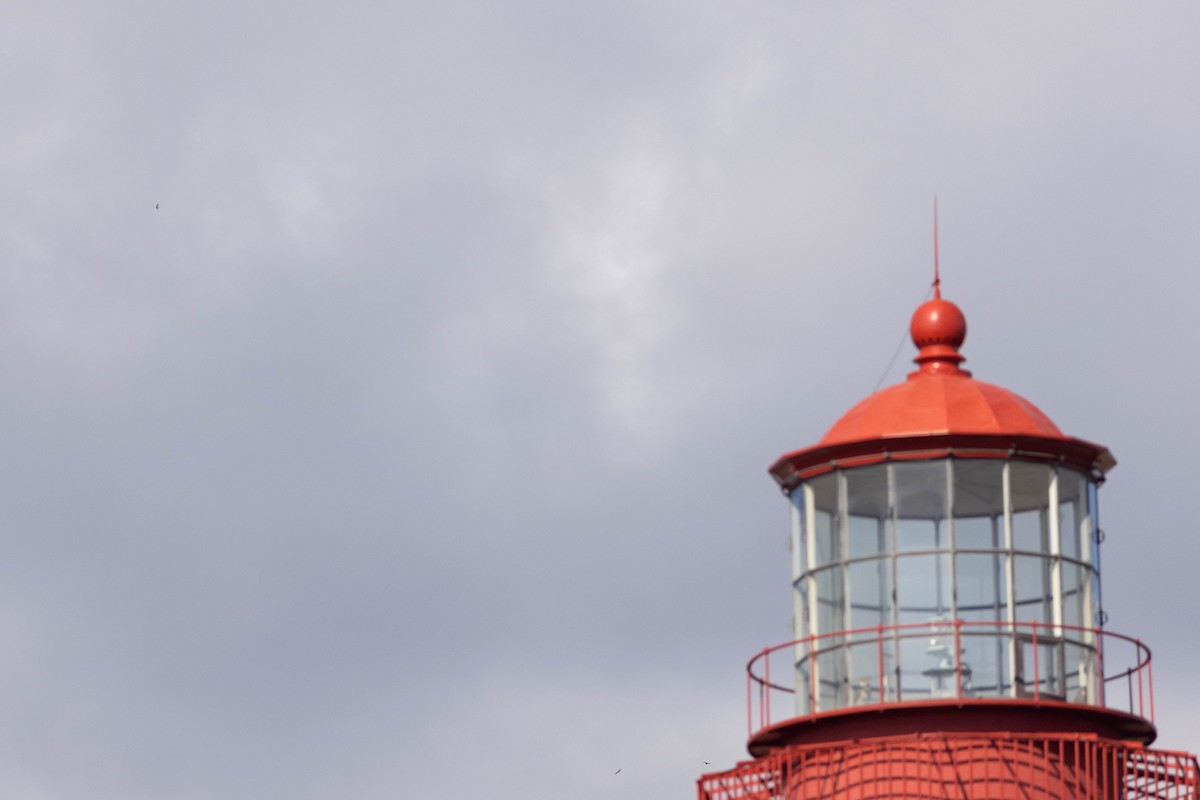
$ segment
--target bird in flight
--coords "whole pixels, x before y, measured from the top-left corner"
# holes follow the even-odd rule
[[[615,775],[620,773],[622,768],[620,768],[613,774]]]
[[[159,205],[157,202],[155,207],[157,211],[159,209]]]

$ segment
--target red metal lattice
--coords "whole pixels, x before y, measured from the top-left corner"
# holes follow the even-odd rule
[[[730,771],[703,776],[698,783],[698,800],[917,800],[1155,800],[1200,800],[1200,770],[1194,755],[1155,750],[1087,735],[968,735],[936,733],[824,745],[800,745],[777,749],[763,757],[742,763]]]

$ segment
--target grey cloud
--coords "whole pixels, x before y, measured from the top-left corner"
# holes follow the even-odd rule
[[[9,119],[0,135],[0,465],[4,507],[0,566],[0,785],[8,795],[38,797],[391,797],[404,794],[609,797],[618,765],[626,794],[687,793],[702,768],[742,757],[741,668],[754,650],[787,638],[786,509],[764,470],[779,453],[811,443],[878,380],[930,278],[930,195],[941,194],[943,287],[968,315],[967,367],[1036,401],[1070,433],[1111,444],[1121,462],[1102,494],[1107,541],[1105,599],[1115,627],[1150,641],[1161,685],[1175,687],[1198,656],[1177,591],[1199,554],[1190,527],[1195,270],[1196,90],[1185,8],[1066,3],[1035,9],[934,4],[914,15],[880,3],[848,8],[455,3],[431,7],[320,4],[42,5],[0,13],[7,62],[0,90]],[[1160,711],[1164,745],[1195,750],[1200,735],[1182,703]]]

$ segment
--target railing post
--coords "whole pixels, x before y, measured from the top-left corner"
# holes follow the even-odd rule
[[[883,639],[883,627],[880,623],[877,627],[878,674],[878,695],[877,699],[879,704],[883,703],[885,698],[884,693],[884,662]]]
[[[765,666],[764,670],[765,676],[765,690],[766,704],[765,702],[764,728],[770,724],[771,685],[770,674],[770,668],[771,652],[769,648],[764,650],[765,660]]]
[[[1032,623],[1033,668],[1035,689],[1034,693],[1035,697],[1035,702],[1040,702],[1040,682],[1039,659],[1039,650],[1037,636],[1037,630],[1038,624],[1035,619]]]
[[[962,665],[961,658],[962,649],[961,646],[961,630],[962,620],[957,618],[954,620],[955,626],[954,652],[956,683],[956,695],[957,699],[961,700],[963,696]]]
[[[1150,720],[1153,725],[1155,718],[1154,689],[1153,685],[1152,656],[1147,648],[1147,659],[1146,663],[1149,695],[1150,713]]]
[[[1144,717],[1143,690],[1143,684],[1142,671],[1140,663],[1137,668],[1138,678],[1138,715]],[[1135,665],[1139,661],[1142,649],[1142,645],[1140,639],[1136,640]]]
[[[814,715],[817,711],[817,670],[818,668],[814,651],[814,637],[811,633],[808,639],[808,649],[810,669],[810,691],[809,696],[810,700],[809,713]]]

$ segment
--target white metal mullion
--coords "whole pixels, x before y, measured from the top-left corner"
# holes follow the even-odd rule
[[[1007,606],[1006,615],[1009,626],[1009,674],[1012,696],[1017,697],[1016,665],[1018,641],[1016,635],[1014,589],[1015,591],[1013,544],[1011,475],[1011,460],[1005,460],[1002,475],[1002,484],[1004,527],[1004,548],[1006,552],[1005,574]]]
[[[1062,593],[1061,564],[1061,535],[1059,513],[1059,499],[1058,469],[1051,469],[1051,478],[1049,488],[1049,548],[1052,557],[1050,575],[1052,606],[1051,610],[1055,637],[1061,637],[1063,620],[1062,606],[1063,602]]]
[[[1080,519],[1078,535],[1080,543],[1080,561],[1087,566],[1087,571],[1080,576],[1082,599],[1082,605],[1080,617],[1081,623],[1088,631],[1088,637],[1094,636],[1091,631],[1096,621],[1096,609],[1094,605],[1093,577],[1094,573],[1092,558],[1092,539],[1093,519],[1086,498],[1081,498],[1078,504],[1084,513],[1080,514]],[[1083,490],[1086,494],[1086,485]]]
[[[1051,610],[1054,636],[1057,642],[1054,646],[1056,674],[1051,676],[1055,679],[1055,684],[1048,683],[1046,687],[1055,690],[1061,688],[1062,694],[1066,695],[1065,654],[1065,644],[1062,640],[1063,632],[1062,559],[1060,513],[1059,498],[1059,469],[1053,466],[1050,471],[1050,480],[1048,501],[1049,547],[1051,555],[1050,568],[1050,576],[1052,605]]]
[[[880,518],[877,525],[876,558],[876,569],[877,575],[879,612],[876,623],[881,626],[888,624],[885,615],[890,605],[890,596],[886,578],[890,571],[890,561],[887,557],[887,510]],[[879,677],[878,696],[879,702],[884,702],[886,697],[885,688],[887,684],[886,667],[881,667],[881,673]],[[881,631],[876,635],[882,640],[883,633]],[[882,648],[882,641],[876,645]]]
[[[997,551],[1001,550],[1001,542],[1000,519],[995,515],[991,515],[991,560],[993,587],[993,607],[990,622],[997,623],[1001,622],[1001,604],[1002,582],[1003,578],[1000,567],[1000,555]],[[995,644],[995,663],[998,673],[1005,658],[1005,650],[999,627],[992,626],[990,630]],[[997,694],[1002,690],[1002,675],[997,674]]]
[[[901,693],[902,688],[900,678],[901,660],[899,606],[897,563],[897,533],[895,479],[895,464],[887,463],[887,513],[888,523],[887,548],[889,567],[891,574],[890,588],[892,593],[891,602],[891,614],[893,657],[893,663],[895,675],[895,700],[902,700]]]
[[[889,572],[887,557],[887,524],[886,517],[882,516],[877,522],[876,545],[876,565],[878,588],[878,603],[879,613],[876,621],[876,625],[885,625],[889,624],[885,616],[890,605],[887,576]]]
[[[804,517],[796,501],[803,502],[803,489],[798,498],[794,492],[789,496],[790,516],[790,530],[789,545],[792,563],[793,637],[797,642],[794,647],[794,662],[798,667],[803,656],[803,646],[799,641],[803,636],[807,613],[800,586],[803,574],[804,559],[802,555],[804,544],[803,527]],[[796,715],[804,714],[803,703],[807,695],[807,686],[801,685],[802,676],[797,670],[795,695]]]
[[[850,549],[849,544],[848,482],[845,472],[838,470],[838,502],[839,518],[838,522],[839,560],[838,571],[841,579],[842,607],[842,631],[852,630],[851,585],[847,560]],[[844,700],[844,705],[850,705],[850,688],[849,681],[852,674],[852,653],[848,643],[850,637],[844,635],[839,637],[842,650],[844,671],[842,684],[847,694]]]
[[[808,572],[806,579],[809,622],[808,635],[811,637],[819,633],[819,607],[816,578],[814,572],[817,562],[816,521],[815,494],[812,487],[807,483],[803,485],[805,510],[804,517],[806,532],[805,540]],[[814,713],[819,710],[820,686],[817,658],[814,652],[816,648],[812,639],[808,641],[809,664],[811,673],[810,686],[818,687],[813,696],[810,712]]]
[[[946,542],[942,547],[945,553],[940,553],[937,558],[948,558],[950,562],[950,617],[955,626],[951,639],[953,651],[953,661],[956,671],[956,680],[955,695],[961,698],[963,689],[961,674],[962,644],[960,623],[957,605],[958,593],[957,570],[957,558],[954,520],[955,502],[952,458],[945,458],[945,498]]]
[[[1088,680],[1086,700],[1089,704],[1098,704],[1097,686],[1099,679],[1096,652],[1096,638],[1093,630],[1096,623],[1097,612],[1094,606],[1094,571],[1092,559],[1092,542],[1093,519],[1090,499],[1090,486],[1086,481],[1083,486],[1083,494],[1078,503],[1084,513],[1080,514],[1079,536],[1080,548],[1080,560],[1088,566],[1086,573],[1080,574],[1082,602],[1081,622],[1085,628],[1084,639],[1088,652],[1091,654],[1089,668],[1086,673]]]
[[[947,457],[945,470],[946,484],[946,499],[947,541],[948,557],[950,561],[950,601],[951,619],[957,622],[958,618],[957,597],[958,593],[957,570],[957,552],[954,525],[954,502],[953,459]],[[958,664],[959,654],[955,653],[955,663]]]
[[[792,497],[790,504],[790,529],[789,546],[792,564],[793,586],[793,638],[798,639],[802,637],[806,614],[801,601],[801,594],[798,588],[804,571],[803,544],[802,528],[803,524],[803,515],[796,502],[796,498]]]

